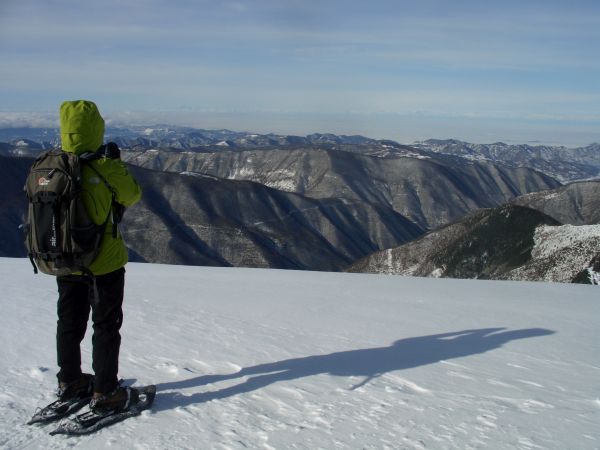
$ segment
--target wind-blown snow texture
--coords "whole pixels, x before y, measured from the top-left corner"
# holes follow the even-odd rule
[[[55,285],[52,277],[32,275],[28,260],[3,258],[0,263],[2,313],[0,317],[0,448],[214,448],[219,449],[264,448],[470,449],[475,448],[514,449],[591,449],[600,447],[600,355],[598,337],[600,322],[600,299],[594,286],[408,278],[393,276],[129,264],[127,270],[125,314],[120,374],[129,383],[159,385],[153,410],[87,437],[48,436],[49,427],[25,426],[35,407],[51,401],[55,382]],[[84,369],[90,370],[90,336],[83,345]]]

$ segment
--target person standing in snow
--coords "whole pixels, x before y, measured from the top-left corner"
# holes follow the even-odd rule
[[[120,330],[123,318],[122,305],[123,301],[125,266],[128,259],[126,247],[117,226],[113,226],[121,212],[141,199],[141,189],[120,158],[120,153],[116,144],[102,146],[104,138],[104,121],[94,103],[87,100],[65,101],[60,108],[60,126],[62,151],[78,154],[107,150],[103,156],[87,163],[82,166],[82,182],[84,206],[93,221],[98,225],[106,224],[98,255],[89,267],[95,278],[96,288],[95,293],[92,278],[86,275],[57,276],[58,294],[58,318],[56,340],[59,371],[57,375],[59,400],[67,400],[72,397],[91,397],[90,406],[92,410],[122,409],[135,402],[137,392],[133,389],[120,386],[117,378],[119,353],[121,341]],[[93,331],[93,366],[94,375],[82,373],[80,345],[85,335],[90,309],[92,313]]]

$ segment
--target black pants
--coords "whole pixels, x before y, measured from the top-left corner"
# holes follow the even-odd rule
[[[85,335],[90,309],[92,310],[93,334],[93,368],[95,376],[94,391],[107,394],[118,386],[118,362],[121,337],[119,332],[123,318],[122,310],[125,268],[107,274],[96,277],[98,299],[94,298],[92,279],[84,276],[67,276],[57,277],[58,290],[57,357],[60,370],[57,375],[60,382],[69,382],[77,380],[82,375],[80,345]]]

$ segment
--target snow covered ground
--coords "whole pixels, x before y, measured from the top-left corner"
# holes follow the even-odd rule
[[[52,401],[55,384],[55,287],[53,277],[32,274],[28,260],[0,258],[0,356],[0,447],[10,449],[82,448],[155,449],[356,449],[600,449],[600,300],[596,286],[411,278],[393,276],[128,264],[127,269],[125,316],[120,375],[129,383],[159,385],[153,410],[84,438],[47,435],[50,427],[24,425],[36,407]],[[90,336],[83,343],[84,369],[90,370]]]

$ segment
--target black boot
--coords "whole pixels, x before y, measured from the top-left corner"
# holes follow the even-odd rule
[[[118,387],[117,389],[107,394],[94,393],[89,405],[91,410],[98,413],[102,413],[112,411],[123,411],[128,409],[139,402],[139,393],[137,389],[130,387]]]
[[[93,391],[94,376],[90,374],[82,374],[81,378],[69,383],[60,382],[56,392],[57,396],[60,401],[67,401],[73,399],[80,399],[92,397]]]

